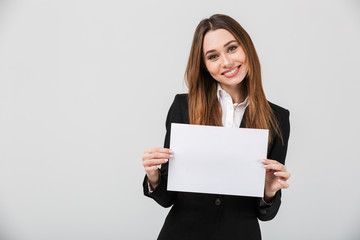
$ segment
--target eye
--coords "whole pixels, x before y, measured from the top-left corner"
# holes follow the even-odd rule
[[[233,46],[229,47],[228,51],[231,52],[237,49],[237,46]]]
[[[209,60],[213,60],[217,58],[217,55],[212,55],[208,57]]]

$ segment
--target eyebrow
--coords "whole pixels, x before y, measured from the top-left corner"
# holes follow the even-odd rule
[[[225,47],[234,42],[237,42],[237,40],[232,40],[230,41],[223,46]],[[208,53],[215,52],[216,52],[216,50],[210,50],[206,52],[205,55],[205,57]]]

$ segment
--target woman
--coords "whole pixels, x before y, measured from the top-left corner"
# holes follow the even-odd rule
[[[171,240],[180,239],[261,239],[261,235],[258,220],[267,221],[275,217],[280,206],[281,198],[281,190],[290,187],[286,181],[291,177],[284,165],[289,135],[289,111],[266,100],[262,87],[260,65],[254,46],[248,34],[235,20],[225,15],[216,14],[207,19],[202,20],[197,27],[194,36],[185,75],[189,93],[176,95],[175,99],[169,111],[166,122],[166,134],[164,148],[153,148],[145,150],[143,157],[143,163],[146,173],[143,185],[145,195],[153,199],[164,207],[172,207],[166,219],[158,238]],[[240,127],[264,129],[269,129],[268,152],[267,158],[263,162],[266,172],[264,195],[263,199],[251,197],[167,191],[167,172],[168,166],[167,159],[171,159],[173,152],[169,149],[170,141],[170,130],[171,123],[183,123],[231,127]]]

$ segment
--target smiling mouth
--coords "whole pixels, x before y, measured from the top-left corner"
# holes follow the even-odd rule
[[[241,66],[242,65],[240,65],[236,67],[231,70],[227,71],[222,73],[222,75],[229,76],[233,75]]]

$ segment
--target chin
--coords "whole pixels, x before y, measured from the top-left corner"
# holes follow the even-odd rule
[[[242,83],[243,79],[227,79],[221,82],[224,84],[225,84],[229,86],[236,86]]]

